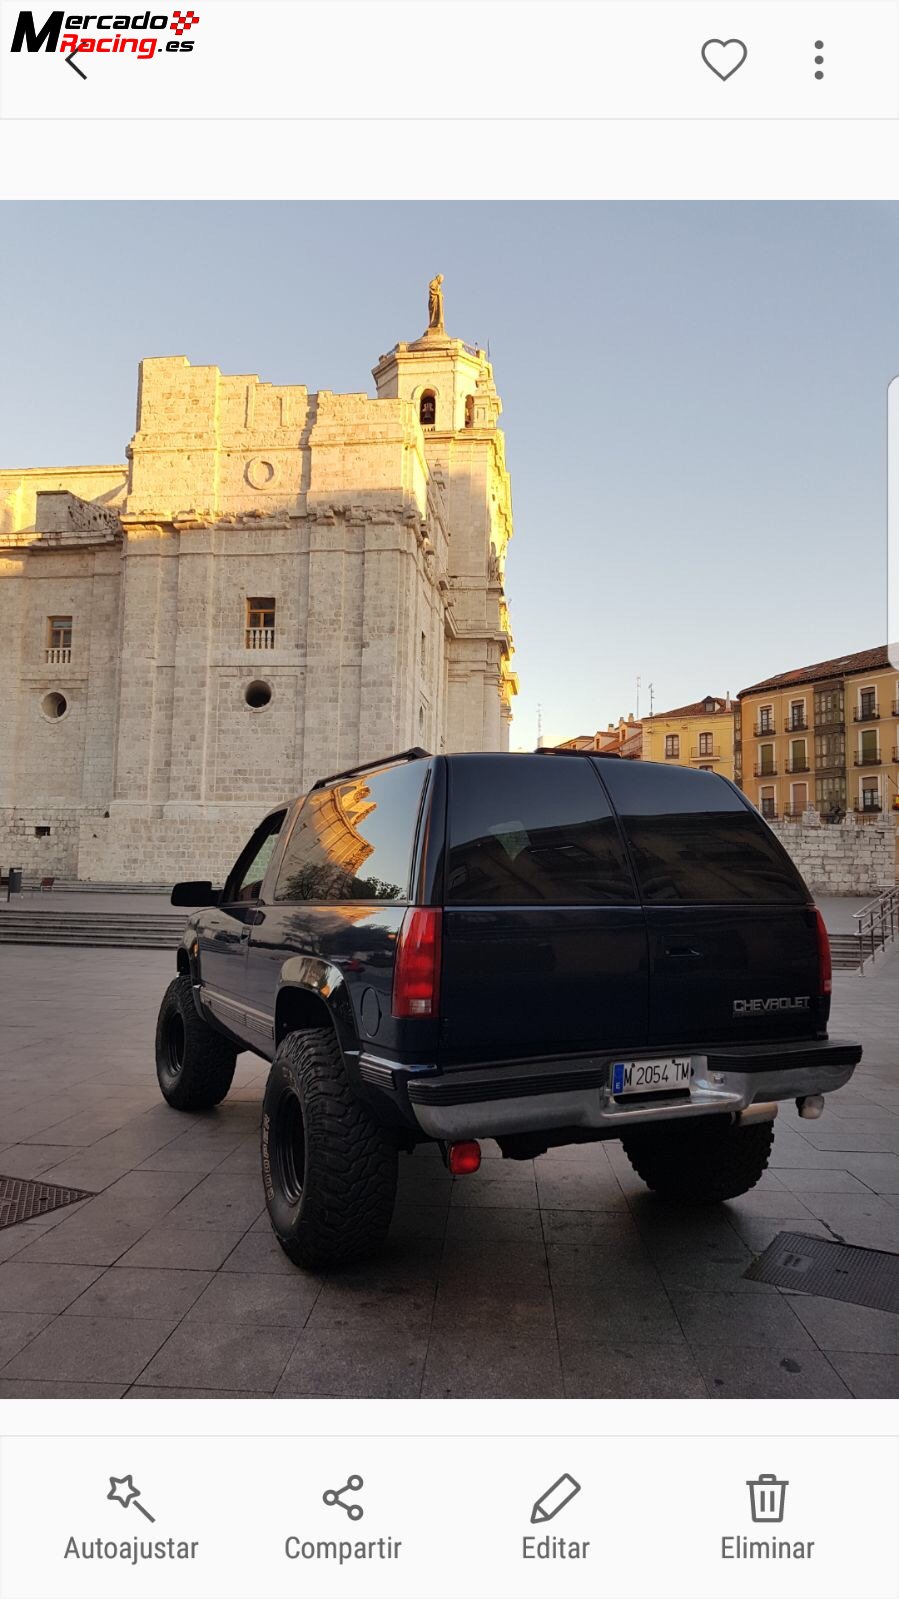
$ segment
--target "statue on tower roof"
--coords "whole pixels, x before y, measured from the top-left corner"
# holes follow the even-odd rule
[[[442,274],[438,274],[429,282],[428,307],[428,332],[445,333],[444,316],[444,303],[442,287],[444,279]]]

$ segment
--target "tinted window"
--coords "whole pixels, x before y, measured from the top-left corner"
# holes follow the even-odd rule
[[[635,902],[633,883],[612,812],[589,759],[502,755],[494,757],[458,758],[450,762],[449,804],[450,810],[446,895],[447,903],[504,904],[578,904]]]
[[[286,813],[282,811],[266,820],[245,848],[234,867],[225,888],[222,902],[252,901],[258,899],[267,868],[272,857],[280,830]]]
[[[643,900],[648,903],[807,902],[809,895],[790,860],[766,826],[728,783],[715,774],[670,769],[654,763],[605,762],[600,769],[623,823],[629,841]]]
[[[427,771],[426,764],[418,760],[310,793],[302,808],[285,851],[275,890],[275,900],[330,902],[351,899],[402,901],[408,898],[412,857],[423,785]]]

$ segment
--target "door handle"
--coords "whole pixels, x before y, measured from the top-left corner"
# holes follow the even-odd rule
[[[665,949],[665,955],[672,958],[688,960],[704,960],[704,952],[691,946],[685,945],[681,946],[670,946]]]

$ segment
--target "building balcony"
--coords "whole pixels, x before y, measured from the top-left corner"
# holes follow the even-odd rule
[[[808,759],[800,760],[788,760],[785,766],[785,770],[788,774],[801,773],[808,773],[811,769]]]
[[[763,803],[760,807],[760,812],[764,819],[769,820],[778,820],[778,814],[776,806]]]
[[[855,814],[860,817],[875,816],[882,814],[882,805],[878,797],[876,803],[864,803],[855,807]]]
[[[58,647],[48,647],[45,651],[45,656],[46,664],[52,666],[71,665],[72,651],[70,646],[60,646]]]
[[[804,715],[795,719],[789,719],[784,722],[784,731],[788,733],[808,732],[808,722]]]
[[[857,767],[870,767],[879,766],[883,763],[879,753],[875,755],[856,754],[854,757],[854,765]]]
[[[762,779],[777,776],[778,770],[776,763],[769,765],[755,765],[753,774],[755,778]]]
[[[754,726],[754,737],[774,736],[776,730],[773,719],[758,721]]]
[[[275,648],[275,627],[248,627],[246,630],[245,645],[246,650],[270,650]]]
[[[880,716],[879,705],[873,704],[866,708],[856,709],[853,712],[853,720],[857,723],[861,723],[879,720]]]
[[[899,700],[893,702],[892,707],[892,716],[899,716]]]
[[[690,759],[696,761],[702,761],[709,760],[716,761],[721,759],[721,750],[717,745],[707,749],[696,747],[691,750]]]

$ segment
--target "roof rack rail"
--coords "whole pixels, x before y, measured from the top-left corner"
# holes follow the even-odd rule
[[[431,752],[419,747],[412,748],[340,771],[318,779],[311,786],[310,792],[337,781],[350,778],[381,767],[406,761],[429,757]]]
[[[533,753],[541,755],[570,757],[575,756],[586,756],[605,759],[609,758],[622,759],[619,751],[608,750],[559,748],[540,746]]]

